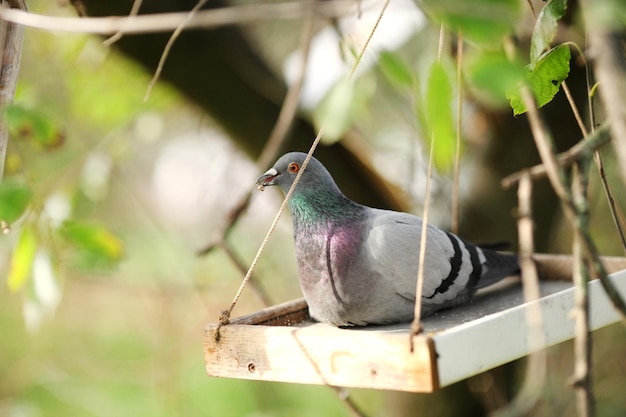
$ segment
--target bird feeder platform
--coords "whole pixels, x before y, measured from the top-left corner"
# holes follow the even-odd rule
[[[540,305],[543,319],[544,344],[533,348],[543,348],[574,338],[574,323],[571,312],[574,307],[574,290],[571,280],[571,257],[555,257],[549,261],[538,263],[539,270],[550,263],[549,279],[540,281],[541,298],[531,303],[524,303],[519,280],[509,280],[478,293],[470,304],[437,313],[422,320],[423,333],[413,338],[413,351],[410,350],[410,325],[372,326],[353,328],[341,328],[311,321],[305,300],[295,300],[235,319],[220,328],[216,339],[217,323],[205,326],[204,345],[206,369],[209,376],[257,380],[394,390],[428,393],[530,354],[527,312],[533,303]],[[590,329],[595,330],[618,321],[619,317],[606,295],[598,279],[589,283]],[[608,271],[618,271],[609,276],[622,296],[626,298],[626,258],[604,258]]]

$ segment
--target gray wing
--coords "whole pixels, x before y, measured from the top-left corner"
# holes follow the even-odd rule
[[[365,239],[366,256],[372,270],[378,273],[386,288],[407,299],[415,301],[416,282],[418,271],[421,231],[424,223],[418,217],[405,213],[373,209],[370,214],[370,223],[369,232]],[[479,281],[485,257],[480,249],[472,245],[467,244],[456,236],[432,226],[428,226],[423,289],[423,304],[443,305],[453,300],[461,293],[465,293],[470,280]]]

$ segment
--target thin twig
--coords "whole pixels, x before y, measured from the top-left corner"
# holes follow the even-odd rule
[[[576,121],[583,136],[586,137],[588,133],[587,129],[583,122],[582,118],[567,84],[565,80],[560,84],[566,96],[567,100],[574,115]]]
[[[626,250],[626,223],[623,212],[616,202],[613,190],[606,176],[602,159],[597,148],[594,153],[594,159],[607,200],[613,221],[621,240],[623,249]],[[582,134],[585,139],[588,135],[588,131],[582,120],[582,118],[567,84],[564,80],[561,85],[569,103]],[[583,52],[577,47],[585,65],[587,87],[588,91],[588,103],[590,115],[590,121],[591,131],[595,132],[595,118],[591,92],[589,66]]]
[[[366,417],[366,414],[361,409],[353,400],[349,395],[349,393],[345,388],[332,385],[327,379],[324,372],[320,368],[318,361],[310,354],[309,349],[300,339],[298,336],[298,330],[294,329],[292,333],[294,339],[300,348],[301,351],[309,361],[311,365],[322,381],[324,385],[328,387],[335,392],[339,400],[343,401],[348,409],[354,417]]]
[[[592,131],[592,133],[565,152],[556,156],[559,164],[562,168],[566,168],[584,159],[588,159],[590,154],[593,154],[613,220],[621,240],[624,249],[626,250],[626,221],[623,213],[617,202],[612,188],[608,182],[602,161],[598,152],[601,147],[610,142],[611,139],[608,125],[604,125],[599,128]],[[533,179],[543,178],[547,175],[547,171],[544,165],[540,164],[509,175],[501,180],[502,186],[507,189],[512,187],[518,183],[522,175],[528,171]]]
[[[184,29],[197,13],[199,10],[208,0],[199,0],[193,8],[188,13],[186,17],[170,36],[166,45],[162,53],[158,64],[154,74],[148,85],[146,93],[143,101],[146,102],[149,98],[153,89],[161,75],[166,60],[172,47]],[[122,29],[117,34],[121,37]]]
[[[584,254],[584,245],[579,235],[575,234],[573,243],[574,271],[575,305],[574,309],[575,323],[575,366],[572,384],[575,388],[578,417],[592,417],[594,413],[593,405],[594,399],[591,376],[591,352],[592,348],[589,325],[589,301],[588,290],[589,272]],[[589,208],[586,194],[587,184],[587,166],[589,161],[586,163],[576,164],[573,173],[572,191],[577,210],[579,223],[582,229],[587,230],[589,221]]]
[[[277,120],[261,153],[256,163],[262,167],[269,165],[276,157],[284,141],[296,115],[309,61],[310,49],[315,30],[315,24],[316,20],[312,8],[316,1],[311,1],[303,2],[311,7],[311,13],[305,17],[302,29],[299,49],[301,58],[299,63],[300,67],[296,79],[289,87]]]
[[[559,165],[556,158],[552,137],[548,128],[540,114],[533,94],[527,86],[521,86],[521,93],[524,104],[528,110],[527,115],[535,143],[543,163],[547,169],[547,175],[553,188],[560,200],[566,217],[575,228],[576,233],[581,237],[586,258],[593,266],[607,295],[616,309],[624,324],[626,325],[626,304],[610,279],[604,266],[597,248],[590,235],[580,228],[571,193],[567,188],[563,169]]]
[[[527,110],[527,115],[534,141],[553,189],[559,198],[564,212],[569,221],[574,227],[576,232],[580,237],[583,243],[585,256],[588,262],[592,265],[600,280],[604,290],[619,315],[624,325],[626,325],[626,304],[610,279],[600,256],[598,249],[590,235],[583,230],[577,220],[577,215],[572,196],[566,185],[565,173],[562,167],[558,164],[554,144],[550,131],[539,112],[538,107],[533,94],[527,85],[521,85],[520,90],[522,100]],[[504,49],[509,59],[513,60],[517,52],[515,45],[509,37],[504,39]],[[626,145],[624,150],[626,154]]]
[[[287,132],[292,124],[298,109],[298,104],[301,93],[309,57],[310,46],[314,34],[315,22],[315,17],[311,15],[306,18],[303,27],[300,44],[301,56],[300,68],[295,81],[288,89],[284,99],[276,122],[257,160],[257,165],[261,167],[265,167],[275,160],[279,151],[287,136]],[[227,239],[239,218],[245,211],[249,205],[253,193],[255,189],[253,187],[236,205],[230,212],[224,228],[218,234],[217,238],[202,249],[197,252],[199,256],[205,255],[212,251],[221,241],[228,246],[229,244]]]
[[[247,267],[244,263],[235,252],[229,243],[223,240],[219,241],[219,246],[230,259],[231,261],[243,275],[247,272]],[[251,275],[249,280],[251,285],[254,292],[261,301],[264,306],[268,307],[274,304],[271,299],[265,290],[260,286],[255,278]]]
[[[534,96],[529,87],[522,85],[521,90],[522,99],[528,110],[527,114],[533,137],[541,159],[546,170],[546,174],[556,194],[567,208],[565,212],[573,212],[572,207],[573,205],[571,196],[566,186],[566,179],[564,171],[559,164],[557,158],[553,140],[548,128],[538,110]]]
[[[250,202],[253,191],[251,189],[237,204],[237,205],[230,210],[226,217],[227,218],[222,229],[215,233],[214,238],[201,249],[197,251],[197,256],[202,256],[207,255],[220,245],[222,241],[226,241],[240,216],[245,212]]]
[[[308,164],[324,133],[324,124],[322,124],[296,177],[285,197],[266,235],[241,284],[229,308],[221,312],[215,334],[216,341],[220,340],[220,331],[221,327],[228,324],[233,310],[237,303],[258,261],[277,225],[279,220],[287,205]],[[347,79],[350,80],[353,76],[355,71],[368,47],[371,40],[386,10],[390,0],[386,1],[368,37],[355,61],[351,70],[348,75]]]
[[[355,417],[367,417],[367,415],[354,401],[350,396],[348,391],[344,388],[331,385],[328,385],[337,395],[340,400],[343,401],[346,406],[351,413]]]
[[[586,138],[581,140],[575,145],[568,150],[556,156],[557,162],[562,168],[567,168],[582,158],[588,158],[598,149],[610,142],[611,138],[608,125],[603,125]],[[513,173],[502,179],[501,183],[504,188],[511,188],[519,182],[521,176],[528,172],[532,179],[539,179],[547,176],[547,170],[545,164],[541,164],[525,169],[520,172]]]
[[[188,12],[180,12],[139,15],[135,17],[92,17],[88,18],[60,17],[49,16],[25,12],[20,10],[0,8],[0,19],[26,26],[44,30],[65,32],[99,34],[103,35],[152,33],[173,31],[188,19]],[[214,28],[227,25],[253,23],[265,20],[290,19],[300,19],[310,12],[298,1],[281,3],[246,4],[200,11],[184,25],[187,29],[198,28]],[[314,11],[317,17],[323,18],[342,17],[356,12],[358,7],[353,0],[328,0],[321,2],[315,2]]]
[[[601,157],[597,150],[594,154],[595,161],[607,200],[613,221],[621,241],[623,250],[626,251],[626,220],[620,206],[617,203],[615,195],[612,188],[608,182]]]
[[[537,266],[533,258],[534,252],[534,245],[532,209],[532,182],[530,173],[526,172],[521,177],[518,188],[518,208],[519,258],[523,287],[524,300],[527,305],[526,315],[529,331],[528,345],[532,353],[529,355],[524,383],[516,397],[505,407],[492,414],[498,417],[526,415],[540,398],[544,384],[547,366],[546,360],[545,343],[543,328],[543,318],[541,308],[538,303],[532,302],[540,299],[540,290]]]
[[[274,157],[284,139],[295,114],[306,71],[310,46],[314,28],[314,20],[312,16],[305,21],[309,24],[303,27],[301,71],[300,75],[290,90],[291,94],[287,95],[276,125],[259,159],[262,164],[267,164],[269,159]],[[365,417],[365,414],[352,399],[347,391],[342,388],[329,385],[336,393],[338,397],[355,417]],[[387,0],[384,5],[377,19],[348,76],[348,81],[352,78],[391,0]],[[305,160],[299,173],[285,198],[277,216],[279,217],[298,182],[308,163],[323,133],[323,126],[322,126]],[[265,237],[269,238],[272,233],[273,227]],[[249,275],[255,266],[251,265]],[[259,248],[259,254],[263,249]]]
[[[616,204],[613,190],[606,177],[602,160],[599,151],[594,152],[594,158],[600,177],[614,223],[622,242],[623,249],[626,250],[626,222],[621,208]],[[595,118],[591,90],[591,76],[588,62],[582,49],[574,42],[569,43],[576,48],[584,62],[587,88],[588,93],[587,95],[590,117],[590,124],[592,133],[595,129]],[[585,125],[566,81],[562,81],[561,85],[576,121],[584,138],[588,137],[588,130]],[[537,18],[530,0],[528,3],[535,19]]]
[[[71,5],[74,9],[79,17],[82,17],[87,16],[87,11],[85,6],[82,0],[69,0],[69,1]]]
[[[136,16],[138,16],[141,5],[143,0],[134,0],[134,1],[128,16],[129,20],[127,21],[130,26]],[[109,38],[103,41],[103,45],[108,47],[109,46],[121,39],[124,33],[124,29],[121,29]]]

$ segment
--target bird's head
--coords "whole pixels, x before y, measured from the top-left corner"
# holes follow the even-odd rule
[[[300,170],[301,170],[307,155],[300,152],[292,152],[286,154],[279,158],[272,168],[271,168],[257,179],[256,184],[262,191],[265,186],[279,186],[285,194],[288,192]],[[334,186],[334,182],[328,172],[320,162],[314,158],[311,158],[300,180],[299,184],[305,187],[313,185],[314,183],[326,181]]]

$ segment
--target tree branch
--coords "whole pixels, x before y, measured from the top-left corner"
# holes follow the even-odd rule
[[[0,21],[0,60],[1,64],[0,71],[0,181],[2,181],[9,138],[9,133],[4,118],[5,110],[14,100],[21,57],[23,34],[23,28],[19,25],[12,23]],[[26,3],[22,0],[2,0],[2,10],[16,10],[14,9],[5,9],[6,6],[26,10]]]
[[[309,13],[310,7],[298,2],[286,2],[284,3],[256,3],[205,10],[197,13],[186,23],[189,12],[181,12],[150,14],[125,17],[114,16],[100,17],[60,17],[41,15],[15,9],[0,8],[0,18],[6,21],[43,30],[106,35],[113,35],[167,32],[172,31],[184,24],[185,28],[214,28],[227,25],[252,23],[264,20],[289,19],[301,19]],[[350,0],[330,0],[321,2],[314,2],[313,10],[318,17],[327,18],[344,16],[358,12],[358,2]]]
[[[574,272],[573,276],[575,292],[575,305],[574,309],[575,319],[575,368],[572,381],[576,394],[578,413],[579,417],[593,417],[593,396],[591,376],[591,340],[589,326],[589,302],[588,289],[589,273],[588,264],[584,255],[584,245],[579,234],[575,234],[573,246],[574,262]],[[575,165],[572,186],[572,192],[577,209],[578,218],[580,226],[583,230],[588,230],[589,210],[586,192],[587,187],[588,165],[589,161]]]
[[[519,416],[527,414],[537,402],[541,396],[542,389],[545,383],[547,366],[546,350],[539,348],[545,344],[543,318],[541,308],[537,303],[530,303],[540,298],[539,276],[537,269],[537,264],[533,258],[534,252],[534,225],[532,215],[532,181],[529,173],[527,172],[520,178],[518,190],[518,205],[519,261],[523,286],[524,300],[528,305],[526,317],[529,327],[528,344],[532,352],[528,359],[525,378],[523,385],[519,392],[509,404],[493,413],[491,417],[498,417]]]
[[[590,135],[580,141],[575,145],[565,152],[559,154],[556,158],[559,165],[564,168],[567,167],[580,160],[589,158],[594,152],[609,142],[611,138],[608,125],[604,125],[597,129]],[[532,179],[538,179],[547,176],[547,170],[544,164],[540,164],[532,167],[512,174],[502,179],[501,183],[503,187],[507,189],[517,185],[522,177],[524,177],[528,171]]]
[[[597,248],[590,235],[581,227],[572,195],[566,186],[565,175],[562,168],[557,162],[552,137],[539,112],[533,94],[527,86],[522,86],[521,91],[524,103],[528,110],[527,114],[535,142],[541,158],[547,170],[547,175],[553,188],[561,202],[565,215],[573,226],[582,243],[587,261],[592,264],[597,273],[605,292],[621,317],[623,323],[626,324],[626,304],[612,282],[608,279],[608,275]]]

